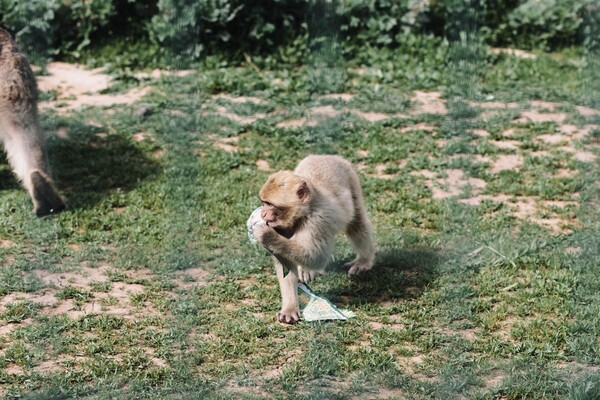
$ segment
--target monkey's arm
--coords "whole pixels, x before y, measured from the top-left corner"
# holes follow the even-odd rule
[[[318,239],[311,237],[305,237],[300,240],[294,240],[288,239],[278,233],[272,228],[266,225],[262,225],[255,231],[255,235],[258,241],[262,243],[264,247],[274,255],[280,258],[284,258],[296,264],[312,270],[321,270],[327,262],[329,255],[328,249],[331,247],[331,238],[323,237]]]

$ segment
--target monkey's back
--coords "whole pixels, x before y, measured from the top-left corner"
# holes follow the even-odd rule
[[[17,46],[8,32],[0,27],[0,112],[4,112],[17,113],[21,115],[37,112],[37,88],[35,78],[27,60],[24,55],[19,52]]]
[[[351,185],[356,175],[352,166],[349,162],[340,156],[334,155],[310,155],[301,160],[294,171],[296,175],[308,178],[312,182],[319,182],[330,187]]]
[[[340,156],[334,155],[311,155],[300,161],[294,172],[297,175],[306,178],[313,186],[318,187],[322,195],[347,215],[348,223],[352,220],[357,210],[363,207],[364,202],[359,179],[351,163]]]

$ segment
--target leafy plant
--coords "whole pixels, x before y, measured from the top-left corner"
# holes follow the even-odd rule
[[[387,46],[397,44],[396,36],[406,30],[409,25],[403,21],[403,17],[409,12],[407,1],[385,0],[371,0],[367,1],[357,0],[347,0],[338,2],[337,13],[343,20],[340,26],[340,30],[346,39],[354,45],[358,47],[365,44],[381,46]]]
[[[30,61],[35,62],[45,60],[53,51],[53,40],[57,27],[54,22],[55,18],[55,14],[60,4],[60,0],[33,0],[29,1],[9,0],[0,0],[0,23],[14,34],[15,39],[21,47],[24,52],[29,55]]]
[[[235,54],[250,53],[259,53],[265,50],[271,50],[281,44],[291,42],[299,33],[304,10],[305,1],[299,0],[242,1],[232,0],[158,0],[158,14],[152,17],[151,32],[154,39],[166,47],[167,52],[181,62],[187,62],[196,60],[208,53],[221,52],[231,52]]]
[[[509,14],[507,23],[504,27],[504,34],[508,40],[518,47],[551,49],[571,45],[579,41],[579,31],[583,21],[580,11],[589,0],[527,0]]]
[[[60,45],[57,50],[65,52],[76,58],[80,57],[81,50],[90,45],[92,36],[97,31],[105,28],[110,24],[110,19],[115,13],[115,0],[94,0],[90,1],[82,0],[75,0],[73,1],[64,1],[61,5],[56,14],[57,19],[56,23],[60,26],[70,26],[74,29],[62,29],[57,31],[57,40]]]

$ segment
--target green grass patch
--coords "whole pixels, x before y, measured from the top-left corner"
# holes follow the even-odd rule
[[[254,65],[231,66],[212,60],[188,76],[166,76],[148,82],[153,88],[142,101],[152,112],[140,117],[134,113],[138,105],[88,108],[64,114],[44,109],[41,122],[49,133],[65,128],[69,138],[50,137],[48,152],[58,186],[70,209],[52,218],[35,219],[26,192],[18,186],[6,164],[0,165],[0,270],[0,395],[6,398],[203,398],[415,398],[535,399],[594,398],[598,390],[600,283],[595,260],[599,257],[598,158],[597,128],[580,138],[562,131],[564,123],[579,129],[598,121],[577,111],[582,82],[577,65],[578,53],[546,54],[527,60],[480,50],[468,53],[468,65],[461,65],[462,50],[429,38],[415,55],[365,48],[363,56],[341,67],[345,96],[327,97],[314,67],[298,66],[263,71]],[[346,322],[306,322],[287,327],[274,321],[281,297],[267,252],[248,243],[245,222],[259,203],[257,192],[270,172],[259,167],[265,161],[271,171],[291,168],[308,153],[338,153],[352,161],[359,171],[378,246],[375,269],[352,279],[341,266],[354,256],[348,240],[340,239],[326,274],[310,285],[316,292],[358,315]],[[521,121],[525,111],[541,110],[529,100],[544,100],[558,103],[542,113],[565,113],[564,121]],[[425,110],[414,89],[436,94],[427,101],[441,101],[448,112]],[[498,160],[513,155],[520,163],[497,172]],[[359,113],[378,113],[385,116],[371,123]],[[548,140],[548,135],[562,135],[564,142]],[[314,116],[325,108],[332,116]],[[489,109],[492,100],[503,104]]]

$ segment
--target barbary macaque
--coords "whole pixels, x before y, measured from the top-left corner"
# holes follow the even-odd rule
[[[366,211],[359,179],[351,164],[340,156],[328,155],[311,155],[302,160],[294,171],[280,171],[271,175],[259,192],[259,197],[262,203],[261,217],[265,224],[258,224],[254,229],[254,236],[266,249],[272,253],[282,296],[282,308],[277,314],[278,321],[290,324],[296,323],[300,318],[299,300],[297,290],[298,282],[305,282],[323,272],[331,257],[334,248],[336,235],[342,231],[346,233],[358,255],[353,261],[345,265],[349,270],[350,276],[372,269],[375,257],[375,247],[373,241],[373,228]]]
[[[62,211],[65,207],[64,201],[57,191],[51,178],[45,144],[45,139],[38,120],[37,99],[37,87],[34,75],[25,56],[19,52],[15,43],[8,32],[0,28],[0,135],[12,169],[27,190],[33,202],[35,215],[42,216]]]

